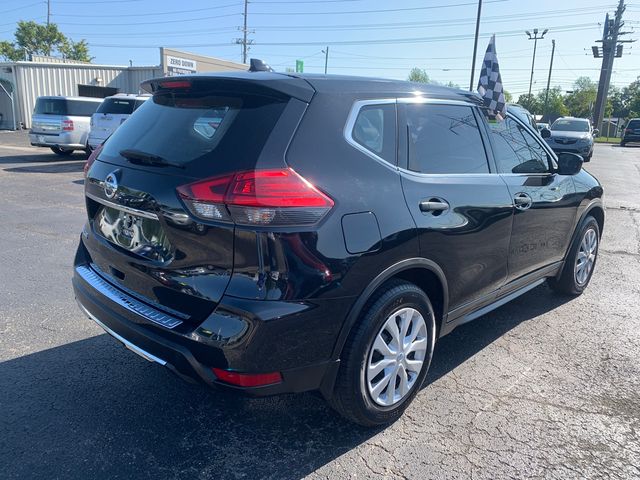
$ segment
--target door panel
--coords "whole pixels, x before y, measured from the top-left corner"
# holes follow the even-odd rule
[[[507,263],[513,211],[509,192],[499,175],[413,175],[403,172],[402,181],[408,205],[417,226],[421,255],[436,262],[443,270],[447,278],[450,298],[449,305],[452,310],[478,297],[491,292],[504,284],[507,274]],[[449,208],[444,212],[420,210],[420,202],[437,200],[447,202]]]
[[[494,156],[499,173],[508,187],[514,210],[512,234],[508,260],[509,267],[508,282],[554,262],[562,260],[570,239],[577,210],[578,202],[572,177],[560,175],[554,172],[554,163],[549,152],[536,135],[512,117],[508,116],[502,121],[491,120],[487,124]]]
[[[452,105],[428,102],[400,104],[398,109],[400,130],[399,141],[400,165],[407,169],[400,173],[408,207],[417,226],[421,255],[437,263],[443,270],[448,281],[450,310],[499,288],[506,281],[508,253],[513,213],[512,201],[507,187],[499,175],[490,172],[483,136],[473,109],[465,105]]]

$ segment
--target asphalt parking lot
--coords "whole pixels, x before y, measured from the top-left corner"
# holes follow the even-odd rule
[[[62,160],[47,150],[29,147],[25,133],[0,133],[0,413],[0,478],[30,478],[163,478],[407,478],[434,479],[485,478],[640,478],[640,148],[597,145],[592,162],[586,166],[604,184],[607,208],[603,242],[593,281],[583,296],[573,299],[554,294],[544,285],[484,317],[457,330],[437,344],[427,384],[401,420],[385,429],[367,430],[345,423],[314,393],[263,399],[242,398],[184,383],[169,372],[125,350],[79,312],[71,288],[72,260],[84,217],[82,175],[84,155]]]

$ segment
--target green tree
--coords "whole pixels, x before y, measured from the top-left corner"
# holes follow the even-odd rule
[[[628,117],[640,117],[640,75],[637,79],[628,86],[623,89],[622,94],[622,98],[623,104],[626,109],[626,113]]]
[[[432,83],[430,78],[426,71],[426,70],[415,67],[411,69],[408,77],[408,81],[416,82],[421,83]]]
[[[83,40],[76,42],[67,39],[58,49],[64,58],[84,62],[89,62],[94,58],[89,55],[89,50],[87,42]]]
[[[509,92],[505,90],[503,91],[505,98],[506,102],[510,103],[513,102],[513,95]]]
[[[574,83],[572,92],[566,95],[565,100],[565,104],[572,116],[584,118],[590,118],[592,114],[592,110],[597,96],[597,84],[588,77],[582,77],[578,78]]]
[[[544,119],[549,120],[568,115],[569,112],[564,103],[563,92],[562,88],[559,86],[555,87],[551,88],[550,87],[548,97],[546,88],[538,93],[536,98],[536,102],[540,111],[535,113],[542,114]],[[546,109],[545,106],[545,99],[546,101]]]
[[[32,21],[19,21],[14,35],[15,39],[14,42],[4,41],[0,42],[0,56],[10,61],[27,60],[30,55],[50,55],[55,52],[61,54],[67,58],[83,61],[90,61],[88,46],[85,40],[81,40],[78,42],[74,42],[66,37],[58,28],[56,24],[42,25]]]
[[[530,94],[521,94],[518,99],[517,103],[526,109],[533,114],[537,114],[541,112],[541,108],[537,99],[533,94],[529,95]]]

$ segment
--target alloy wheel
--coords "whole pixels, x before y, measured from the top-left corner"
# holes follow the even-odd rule
[[[593,269],[596,259],[598,244],[598,239],[596,231],[592,228],[589,228],[585,233],[581,242],[575,264],[574,273],[576,282],[580,287],[586,284]]]

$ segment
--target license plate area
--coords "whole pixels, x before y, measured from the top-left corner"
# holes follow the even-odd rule
[[[122,210],[112,207],[103,205],[98,211],[95,220],[95,226],[98,233],[108,241],[124,249],[147,259],[162,262],[166,262],[172,258],[172,247],[159,220],[141,216],[129,211]]]

